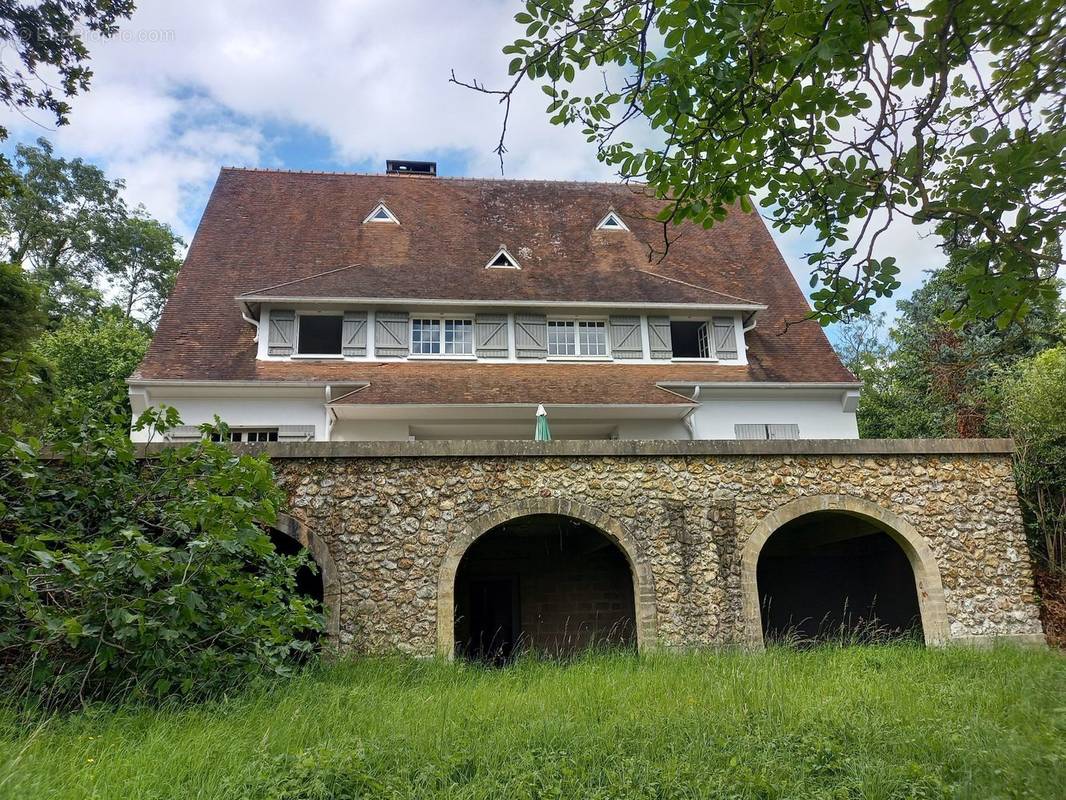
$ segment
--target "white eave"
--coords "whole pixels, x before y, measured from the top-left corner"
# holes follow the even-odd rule
[[[766,310],[767,305],[744,302],[712,303],[659,303],[628,300],[608,301],[489,300],[461,299],[354,297],[319,297],[276,295],[238,295],[234,298],[238,304],[256,303],[260,304],[331,305],[418,306],[422,307],[439,306],[455,307],[546,308],[646,309],[732,311],[747,311],[756,312]]]

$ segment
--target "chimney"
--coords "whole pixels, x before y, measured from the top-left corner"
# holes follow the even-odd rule
[[[436,167],[436,162],[426,161],[398,160],[389,159],[386,162],[386,174],[395,175],[407,174],[413,175],[436,176],[437,172]]]

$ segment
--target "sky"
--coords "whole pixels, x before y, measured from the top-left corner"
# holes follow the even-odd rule
[[[471,177],[500,176],[500,165],[494,152],[503,112],[494,99],[447,82],[451,74],[497,86],[505,82],[507,60],[500,49],[523,32],[511,17],[523,6],[516,0],[309,0],[300,2],[182,0],[144,0],[114,39],[88,38],[94,75],[89,93],[73,98],[69,125],[60,128],[44,113],[2,114],[12,134],[7,146],[45,136],[62,156],[85,158],[126,183],[125,198],[170,225],[187,240],[191,239],[220,166],[246,166],[308,170],[381,172],[386,158],[435,160],[440,174]],[[531,84],[521,89],[513,104],[507,139],[506,177],[613,181],[617,176],[601,164],[578,129],[552,126],[544,112],[546,97]],[[942,263],[940,252],[905,221],[885,238],[883,255],[894,255],[903,267],[904,296],[918,286],[924,270]],[[803,288],[808,288],[803,254],[813,249],[812,238],[802,232],[772,233]],[[880,305],[891,313],[894,300]]]

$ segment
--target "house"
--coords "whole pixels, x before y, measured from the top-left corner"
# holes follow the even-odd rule
[[[390,161],[385,174],[337,174],[226,168],[221,171],[149,350],[128,384],[134,414],[159,403],[176,407],[185,423],[170,439],[196,439],[198,425],[219,416],[239,441],[397,441],[532,438],[537,405],[544,404],[556,439],[857,439],[855,412],[860,384],[841,364],[818,324],[803,320],[809,306],[758,214],[736,211],[709,230],[690,224],[666,227],[655,219],[662,206],[641,187],[599,183],[441,178],[432,163]]]
[[[186,425],[167,434],[173,441],[194,440],[216,415],[230,423],[234,441],[261,442],[287,503],[271,528],[280,549],[306,546],[320,569],[308,590],[326,606],[328,632],[341,651],[506,659],[525,648],[564,654],[595,643],[639,648],[759,645],[768,637],[861,635],[871,629],[933,643],[1043,640],[1007,440],[859,440],[854,417],[859,387],[807,313],[806,301],[758,215],[736,211],[709,230],[690,225],[664,229],[671,242],[663,257],[659,204],[639,188],[591,183],[438,178],[433,164],[393,161],[383,176],[223,169],[147,355],[129,382],[134,412],[158,403],[177,407]],[[546,405],[555,442],[531,442],[537,404]]]

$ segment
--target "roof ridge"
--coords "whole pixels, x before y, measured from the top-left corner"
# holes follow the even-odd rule
[[[634,181],[628,182],[620,181],[566,179],[489,177],[405,174],[392,174],[381,172],[367,172],[335,170],[310,170],[287,168],[255,167],[225,165],[220,167],[220,171],[248,172],[274,174],[315,175],[341,177],[375,177],[393,179],[412,179],[464,182],[519,183],[598,185],[621,187],[648,187],[646,183]]]

